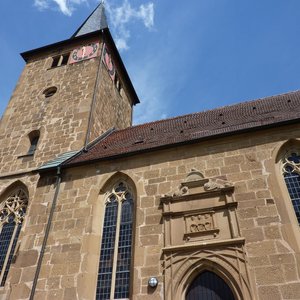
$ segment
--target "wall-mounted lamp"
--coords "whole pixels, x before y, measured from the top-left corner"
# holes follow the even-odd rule
[[[148,285],[153,288],[157,286],[158,285],[158,281],[156,277],[150,277],[148,281]]]

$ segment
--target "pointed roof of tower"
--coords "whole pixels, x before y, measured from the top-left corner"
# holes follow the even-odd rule
[[[90,33],[107,28],[108,28],[107,19],[105,13],[104,3],[101,0],[101,2],[77,30],[72,36],[72,38],[76,37]]]

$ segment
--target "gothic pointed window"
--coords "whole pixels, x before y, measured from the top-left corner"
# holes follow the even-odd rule
[[[300,224],[300,156],[299,152],[290,152],[285,156],[283,160],[283,165],[282,170],[285,181],[291,200],[297,219],[299,224]]]
[[[23,188],[17,188],[11,193],[9,195],[4,201],[0,203],[0,286],[4,286],[15,251],[22,224],[26,210],[28,202],[28,198],[27,194]]]
[[[114,186],[111,192],[107,195],[106,202],[100,254],[96,295],[96,299],[102,300],[111,299],[129,299],[130,281],[130,274],[132,250],[133,211],[133,197],[129,187],[125,182],[121,182]]]

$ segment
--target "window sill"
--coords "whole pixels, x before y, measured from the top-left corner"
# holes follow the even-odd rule
[[[30,154],[27,154],[16,157],[19,159],[19,158],[32,157],[34,156],[34,153]]]
[[[22,162],[32,161],[34,158],[34,153],[32,154],[28,154],[22,155],[17,157],[17,159],[21,159],[24,161]]]

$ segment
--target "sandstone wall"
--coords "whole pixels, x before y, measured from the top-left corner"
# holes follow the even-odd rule
[[[220,178],[232,183],[234,187],[232,197],[237,203],[237,221],[240,233],[238,250],[245,254],[245,262],[249,275],[247,280],[251,290],[252,299],[300,299],[299,258],[299,229],[286,191],[275,158],[280,147],[288,140],[299,136],[300,127],[294,125],[224,138],[137,155],[131,157],[63,170],[63,178],[57,204],[38,283],[35,299],[93,299],[95,294],[103,219],[105,194],[108,180],[115,181],[121,176],[131,179],[135,185],[136,195],[133,267],[132,299],[166,299],[167,282],[165,277],[166,271],[166,257],[162,249],[166,247],[166,230],[163,219],[161,197],[166,194],[172,195],[186,178],[191,169],[195,168],[204,174],[205,178]],[[0,290],[5,295],[9,290],[10,294],[9,299],[27,299],[35,271],[37,257],[44,235],[46,223],[55,190],[55,174],[44,174],[38,181],[36,176],[24,178],[25,183],[31,185],[37,184],[37,188],[31,195],[29,208],[20,239],[20,249],[15,263],[11,268],[6,286]],[[159,283],[157,289],[150,289],[147,284],[150,276],[158,277]],[[210,251],[217,251],[220,255],[231,250],[220,243],[217,248],[210,246]],[[191,264],[190,268],[197,268],[197,264]],[[245,237],[245,243],[241,242]]]
[[[97,97],[93,109],[91,119],[91,133],[88,141],[93,141],[106,131],[111,128],[122,129],[126,128],[132,125],[132,104],[130,99],[127,94],[125,87],[125,84],[121,83],[123,88],[119,92],[115,84],[110,77],[108,72],[106,68],[102,62],[101,67],[99,82],[99,86],[96,93]],[[116,74],[119,74],[118,70]]]

